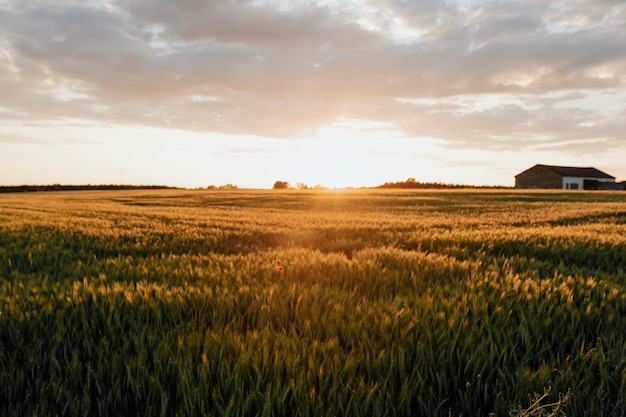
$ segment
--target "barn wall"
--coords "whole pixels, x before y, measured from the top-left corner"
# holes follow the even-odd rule
[[[563,177],[562,180],[562,188],[565,189],[577,189],[581,190],[584,189],[584,180],[583,178],[575,177]]]
[[[562,176],[541,167],[535,167],[516,176],[516,188],[523,188],[558,189],[563,189],[564,184]]]
[[[598,188],[602,190],[626,190],[626,182],[599,182],[598,184]]]
[[[612,189],[609,184],[615,184],[614,180],[610,179],[601,178],[577,177],[563,177],[563,189],[585,189],[589,190],[608,189]]]

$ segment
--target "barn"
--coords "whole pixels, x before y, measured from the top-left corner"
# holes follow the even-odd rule
[[[526,170],[515,176],[515,188],[528,189],[534,188],[543,189],[566,189],[573,190],[582,189],[587,190],[610,189],[616,189],[618,188],[614,177],[595,168],[591,167],[572,167],[544,165],[538,164]]]

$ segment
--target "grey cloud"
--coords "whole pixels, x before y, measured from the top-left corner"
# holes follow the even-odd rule
[[[344,21],[331,15],[327,9],[313,6],[296,8],[293,12],[282,11],[276,8],[247,1],[214,0],[210,2],[202,1],[143,0],[128,3],[128,10],[137,20],[146,24],[161,24],[165,30],[164,35],[186,40],[212,40],[225,43],[241,43],[266,46],[291,44],[300,47],[313,47],[328,44],[346,48],[360,47],[375,42],[376,37],[366,32],[353,22]]]
[[[621,132],[626,131],[626,118],[622,117],[605,120],[601,117],[579,109],[562,109],[547,107],[531,110],[518,105],[504,105],[491,109],[479,111],[464,111],[463,106],[440,106],[436,105],[426,106],[417,106],[405,104],[397,111],[416,115],[412,118],[404,117],[404,130],[415,135],[431,136],[447,140],[450,148],[476,148],[498,150],[518,150],[532,148],[554,150],[561,147],[573,151],[586,151],[588,142],[601,142],[605,148],[617,148],[623,143],[623,136]]]
[[[554,144],[547,143],[536,147],[536,150],[578,155],[582,153],[589,155],[594,155],[603,153],[611,149],[618,149],[621,145],[618,143],[612,144],[608,144],[603,140],[583,140],[579,141],[565,141]]]
[[[311,5],[282,10],[265,2],[215,0],[211,1],[119,0],[110,7],[98,2],[13,2],[0,8],[0,48],[10,54],[12,68],[0,58],[0,105],[11,110],[0,117],[48,120],[72,117],[114,124],[137,124],[214,132],[289,137],[311,135],[320,127],[343,117],[391,122],[408,135],[436,137],[450,141],[450,146],[515,149],[525,137],[543,143],[566,138],[615,141],[625,129],[623,120],[614,118],[590,124],[598,116],[591,110],[558,108],[561,95],[549,97],[546,93],[593,91],[624,88],[626,68],[626,11],[621,2],[576,0],[565,1],[560,8],[546,7],[546,2],[535,0],[520,2],[485,2],[465,11],[449,1],[404,2],[393,0],[372,3],[381,7],[381,25],[397,19],[421,36],[409,42],[398,42],[387,33],[366,28],[341,8]],[[539,111],[516,105],[481,111],[460,108],[446,100],[457,95],[520,94]],[[84,96],[61,102],[54,94],[58,85],[77,90]],[[442,100],[435,106],[400,105],[397,97]],[[584,18],[588,26],[574,30],[566,25]],[[193,96],[207,96],[212,100],[193,100]]]

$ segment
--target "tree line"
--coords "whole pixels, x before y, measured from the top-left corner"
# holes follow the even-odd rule
[[[71,185],[53,184],[51,185],[30,185],[8,186],[0,186],[0,193],[29,192],[54,191],[73,191],[96,190],[124,190],[147,189],[177,189],[177,187],[173,187],[161,185],[115,185],[111,184],[99,185]]]
[[[408,178],[408,180],[396,182],[388,182],[373,188],[392,189],[457,189],[480,188],[505,189],[511,187],[499,186],[488,186],[484,185],[478,186],[474,185],[452,184],[436,182],[422,182],[418,181],[414,178]]]

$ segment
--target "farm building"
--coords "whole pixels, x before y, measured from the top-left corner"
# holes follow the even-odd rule
[[[546,189],[568,189],[573,190],[582,189],[587,190],[610,189],[623,189],[623,183],[616,183],[614,177],[592,167],[569,167],[544,165],[538,164],[526,170],[515,176],[515,187],[525,189],[533,188]]]

